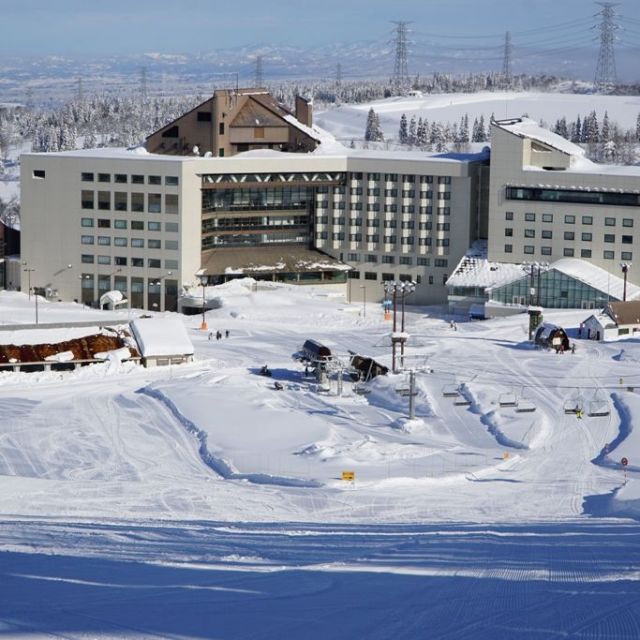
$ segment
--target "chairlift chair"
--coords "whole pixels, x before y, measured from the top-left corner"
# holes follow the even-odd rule
[[[442,389],[442,393],[443,397],[455,398],[460,396],[459,385],[455,384],[451,384],[445,385]]]
[[[498,403],[500,407],[517,407],[517,402],[515,394],[511,392],[506,392],[499,395]]]
[[[587,415],[590,417],[604,417],[610,415],[610,406],[609,401],[601,390],[597,389],[595,392],[591,400],[589,401]]]
[[[536,406],[533,401],[529,399],[524,397],[524,390],[523,390],[517,400],[516,404],[515,411],[519,413],[522,412],[533,412],[536,410]]]
[[[577,414],[583,412],[583,404],[584,404],[582,396],[579,394],[570,397],[565,401],[563,406],[565,414]]]

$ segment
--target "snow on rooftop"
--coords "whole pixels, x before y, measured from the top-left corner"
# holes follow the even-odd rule
[[[179,317],[155,317],[153,318],[141,318],[133,320],[130,325],[142,356],[147,357],[183,355],[193,355],[194,348],[184,324]]]

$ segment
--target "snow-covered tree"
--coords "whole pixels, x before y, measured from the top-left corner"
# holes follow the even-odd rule
[[[408,133],[406,113],[402,113],[400,120],[399,130],[399,134],[398,138],[400,144],[407,144],[408,140]]]

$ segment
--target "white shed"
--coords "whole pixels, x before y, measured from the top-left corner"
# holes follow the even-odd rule
[[[143,364],[148,367],[159,366],[189,362],[193,361],[194,348],[184,324],[179,317],[155,317],[134,319],[130,324],[132,334],[136,340]]]

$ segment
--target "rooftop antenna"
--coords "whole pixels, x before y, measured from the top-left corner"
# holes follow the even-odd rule
[[[507,87],[511,85],[512,79],[511,59],[512,55],[512,48],[511,35],[508,30],[505,35],[504,55],[503,62],[503,71],[502,69],[503,81]]]
[[[403,93],[409,87],[408,64],[408,42],[407,37],[408,31],[407,27],[410,23],[406,21],[392,21],[396,25],[395,32],[395,53],[394,70],[391,82],[392,86],[397,94]]]
[[[601,16],[601,23],[596,27],[600,33],[600,45],[595,76],[594,83],[594,88],[595,92],[603,94],[609,94],[614,91],[617,81],[614,49],[615,33],[620,27],[613,21],[616,15],[614,8],[620,3],[602,2],[595,3],[599,5],[603,8],[597,15]]]

